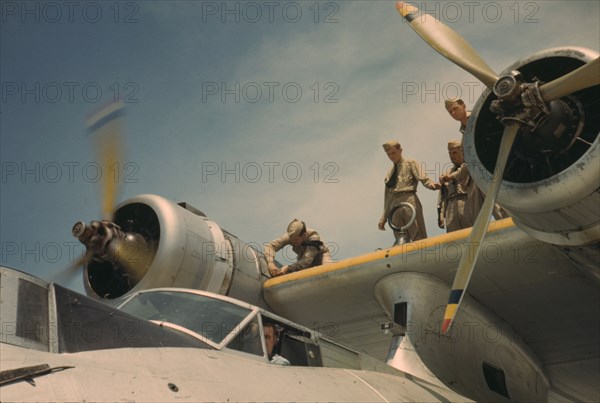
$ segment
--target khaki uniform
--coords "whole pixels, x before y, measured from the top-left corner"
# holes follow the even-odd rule
[[[297,254],[297,262],[289,265],[290,272],[292,272],[312,267],[331,262],[330,252],[326,245],[322,242],[318,233],[314,229],[307,228],[308,240],[301,245],[292,247],[293,251]],[[280,237],[265,245],[264,253],[268,264],[274,262],[276,252],[291,244],[290,237],[287,232]]]
[[[460,182],[465,184],[466,195],[466,200],[464,204],[464,208],[463,215],[466,226],[460,227],[463,228],[471,227],[473,226],[485,199],[484,193],[478,188],[469,172],[467,164],[462,164],[458,169],[450,174],[452,181]],[[495,204],[491,214],[497,220],[509,217],[508,213],[503,209],[499,205]]]
[[[476,218],[482,206],[485,199],[485,195],[476,185],[470,174],[469,174],[467,166],[463,164],[464,170],[463,174],[458,174],[467,177],[467,200],[465,204],[465,216],[467,220],[473,222],[468,226],[473,226]],[[496,220],[507,218],[510,216],[503,208],[496,204],[495,203],[492,213]],[[461,123],[459,130],[464,136],[467,126]],[[467,117],[470,118],[471,112],[467,110]]]
[[[453,232],[465,228],[472,227],[474,222],[472,216],[466,208],[468,193],[468,184],[470,177],[467,175],[457,175],[456,179],[442,185],[442,189],[440,189],[438,206],[439,212],[439,221],[444,223],[447,232]],[[454,166],[445,174],[450,175],[459,170],[464,164]]]
[[[413,205],[416,211],[416,218],[414,223],[407,230],[410,240],[414,241],[426,238],[427,234],[423,215],[423,211],[421,203],[416,193],[418,182],[420,182],[426,187],[435,191],[435,183],[422,170],[417,161],[403,158],[399,163],[392,166],[385,178],[384,207],[381,220],[386,221],[392,208],[402,202],[407,202]],[[395,226],[400,227],[404,226],[410,219],[410,210],[406,209],[398,209],[394,215],[392,222]],[[394,176],[396,182],[394,185]]]

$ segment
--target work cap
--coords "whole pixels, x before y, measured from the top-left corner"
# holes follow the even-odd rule
[[[445,108],[447,109],[452,105],[457,102],[462,101],[460,102],[464,103],[461,98],[455,97],[454,98],[450,98],[446,100],[445,101]]]
[[[462,144],[460,140],[450,140],[448,143],[448,150],[451,150],[458,147],[462,147]]]
[[[390,149],[394,147],[399,148],[400,148],[400,144],[396,141],[395,140],[392,140],[388,141],[382,145],[384,150],[387,152]]]
[[[305,228],[305,223],[297,219],[295,219],[288,225],[287,232],[290,237],[298,236],[301,235],[301,234]]]

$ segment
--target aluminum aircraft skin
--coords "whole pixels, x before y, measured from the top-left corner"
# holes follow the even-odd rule
[[[0,268],[2,329],[0,387],[1,401],[104,401],[108,402],[123,401],[159,402],[174,401],[367,401],[379,402],[402,401],[459,401],[467,399],[451,390],[407,374],[371,357],[327,340],[315,332],[247,303],[217,294],[188,289],[170,288],[146,290],[132,294],[117,308],[12,269]],[[264,329],[266,325],[280,330],[279,354],[289,360],[290,366],[269,363]]]
[[[315,330],[336,342],[320,341],[321,336],[304,329],[305,346],[319,346],[319,360],[305,357],[304,365],[281,367],[269,363],[264,352],[259,356],[204,342],[204,348],[169,347],[155,334],[156,345],[141,348],[110,345],[100,350],[63,354],[59,342],[46,351],[7,341],[7,331],[15,338],[21,328],[2,325],[2,371],[43,364],[62,369],[38,377],[22,376],[49,390],[55,379],[53,394],[34,400],[276,400],[465,401],[600,401],[600,141],[600,75],[597,50],[569,47],[547,49],[517,61],[497,75],[460,35],[415,7],[398,1],[397,11],[432,48],[488,86],[474,107],[463,139],[465,156],[472,177],[488,196],[473,228],[389,248],[271,279],[261,252],[225,230],[199,210],[184,202],[177,204],[156,195],[140,195],[114,206],[116,189],[106,186],[102,221],[76,222],[72,233],[86,245],[87,255],[70,270],[83,266],[84,287],[89,299],[75,296],[73,300],[99,304],[116,316],[122,303],[143,290],[170,288],[204,290],[253,304],[260,336],[264,337],[263,318],[300,330],[287,319]],[[117,135],[122,106],[115,104],[92,117],[88,124],[95,138],[100,139],[102,159],[109,165],[118,157]],[[3,398],[10,389],[10,400],[28,400],[38,390],[25,381],[14,381],[0,389]],[[186,333],[198,343],[197,332],[178,326],[142,321],[146,334],[157,331]],[[27,301],[2,277],[2,288],[18,296],[13,304],[2,300],[2,322],[9,320],[4,310],[19,312],[19,304]],[[497,202],[513,217],[490,223],[490,206]],[[58,286],[39,284],[49,291],[48,305],[64,290]],[[270,378],[286,388],[285,396],[268,388]],[[366,354],[355,360],[341,359],[354,349]],[[338,369],[310,367],[315,361]],[[56,311],[49,310],[49,321],[56,320]]]

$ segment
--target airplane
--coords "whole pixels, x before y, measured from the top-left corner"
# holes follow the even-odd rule
[[[298,325],[258,307],[222,295],[190,289],[168,288],[145,290],[133,293],[116,308],[74,292],[54,283],[49,284],[31,275],[8,268],[0,268],[2,326],[0,392],[3,401],[192,401],[466,401],[465,396],[405,373],[371,357],[329,340],[312,330]],[[269,349],[274,349],[288,361],[286,366],[269,362]],[[265,327],[277,329],[278,341],[272,344],[267,341]]]
[[[169,287],[201,289],[243,300],[325,334],[397,369],[442,388],[449,388],[469,400],[600,401],[600,291],[600,257],[599,166],[598,53],[588,49],[567,47],[544,50],[516,62],[497,75],[461,36],[414,7],[399,1],[397,10],[432,47],[489,86],[475,106],[464,137],[465,158],[477,183],[488,195],[488,205],[496,201],[511,213],[512,218],[488,224],[490,216],[485,207],[473,228],[393,247],[272,279],[259,249],[241,240],[188,203],[177,204],[156,195],[140,195],[105,210],[104,221],[76,222],[72,233],[88,247],[84,265],[84,287],[89,297],[117,306],[141,290]],[[89,124],[97,131],[113,129],[94,123],[111,121],[106,117],[119,114],[117,106]],[[108,189],[108,203],[111,207],[115,191]],[[459,293],[459,300],[446,298]]]

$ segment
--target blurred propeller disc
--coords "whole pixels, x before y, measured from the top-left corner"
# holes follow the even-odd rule
[[[89,134],[93,136],[98,160],[101,168],[102,196],[102,215],[104,220],[112,221],[112,211],[115,203],[118,187],[120,171],[121,135],[121,119],[124,114],[124,104],[121,102],[117,102],[108,105],[88,118],[86,122]]]
[[[121,119],[124,114],[124,103],[116,102],[106,106],[87,118],[86,123],[89,135],[94,138],[94,147],[96,151],[97,161],[100,170],[99,174],[102,185],[101,189],[102,205],[102,215],[104,220],[111,221],[118,188],[120,169],[121,139]],[[85,255],[60,271],[54,278],[55,282],[64,283],[70,281],[73,276],[78,273],[78,268],[82,268],[90,262],[95,252],[87,247]],[[77,233],[78,229],[82,231],[87,227],[84,222],[78,222],[73,229],[75,237],[82,235]]]
[[[65,286],[72,281],[75,276],[79,274],[79,269],[83,267],[91,260],[92,254],[90,251],[86,250],[86,253],[77,259],[70,265],[61,269],[58,273],[53,274],[51,281]]]

